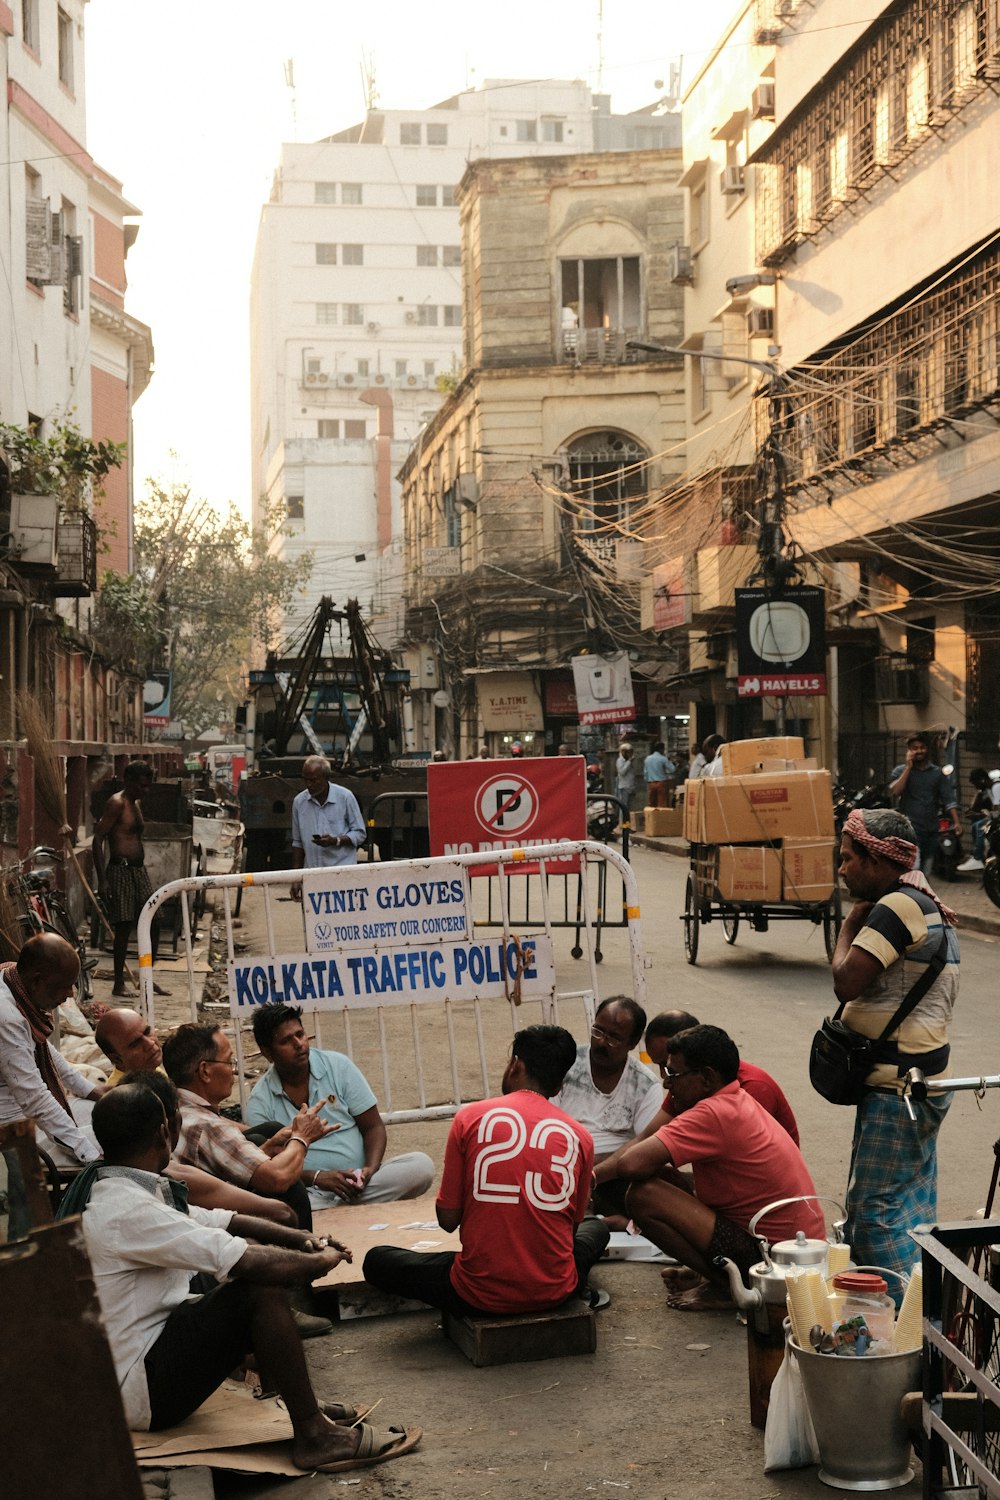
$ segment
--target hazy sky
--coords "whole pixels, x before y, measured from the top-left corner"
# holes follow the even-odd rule
[[[168,11],[151,0],[91,0],[86,9],[88,148],[102,166],[123,181],[126,196],[143,211],[139,237],[128,258],[129,310],[152,327],[157,373],[135,409],[138,483],[148,475],[185,481],[212,502],[249,505],[248,315],[249,277],[258,220],[284,140],[316,140],[362,117],[361,56],[373,61],[379,101],[384,108],[422,108],[489,77],[582,78],[597,87],[598,0],[506,0],[487,9],[461,0],[385,0],[372,7],[330,0],[183,0]],[[616,111],[632,110],[657,98],[655,84],[683,54],[683,78],[689,82],[736,9],[734,0],[603,0],[603,87]],[[295,117],[283,70],[288,58],[294,60]]]

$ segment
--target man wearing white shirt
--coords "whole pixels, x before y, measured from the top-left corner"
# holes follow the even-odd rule
[[[553,1102],[589,1131],[593,1138],[595,1164],[601,1162],[642,1133],[659,1108],[661,1091],[656,1076],[629,1052],[640,1041],[647,1021],[644,1010],[627,996],[618,995],[605,1000],[596,1012],[590,1042],[578,1048],[577,1056]],[[624,1228],[628,1218],[623,1200],[628,1186],[613,1179],[599,1187],[593,1199],[595,1210],[605,1216],[611,1228]]]
[[[64,1060],[48,1039],[53,1030],[52,1012],[73,994],[79,971],[78,955],[68,942],[54,933],[34,936],[25,943],[16,962],[0,964],[0,1125],[27,1117],[74,1162],[84,1164],[99,1156],[94,1143],[79,1129],[70,1111],[69,1096],[97,1100],[104,1093]],[[30,1225],[15,1153],[6,1153],[10,1198],[9,1239],[24,1236]]]
[[[324,1276],[351,1252],[337,1242],[221,1209],[189,1208],[162,1174],[170,1159],[168,1125],[160,1099],[150,1090],[125,1084],[110,1092],[95,1108],[93,1123],[105,1164],[94,1169],[83,1211],[83,1230],[127,1419],[132,1430],[160,1430],[177,1424],[194,1411],[251,1352],[269,1373],[285,1403],[293,1429],[292,1460],[299,1469],[324,1472],[361,1467],[401,1455],[419,1442],[420,1429],[375,1432],[354,1406],[325,1404],[314,1392],[283,1286]],[[222,1283],[203,1297],[190,1296],[190,1277],[200,1271]]]

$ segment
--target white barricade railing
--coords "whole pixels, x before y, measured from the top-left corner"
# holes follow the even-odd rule
[[[586,841],[396,862],[349,865],[317,871],[282,871],[191,877],[158,888],[143,908],[138,924],[140,1005],[149,1020],[155,1021],[150,925],[163,902],[179,898],[192,1018],[196,1020],[204,975],[195,972],[189,901],[203,892],[218,892],[215,917],[225,928],[228,987],[242,1106],[246,1103],[243,1032],[257,1005],[281,998],[300,1005],[315,1023],[317,1044],[348,1053],[369,1076],[378,1067],[382,1080],[381,1114],[388,1123],[451,1117],[462,1102],[496,1093],[513,1031],[536,1021],[562,1025],[560,1005],[577,1004],[589,1028],[599,1001],[598,962],[594,945],[594,894],[589,877],[603,866],[616,868],[623,882],[632,999],[644,1007],[645,975],[640,943],[640,912],[634,871],[618,852],[603,844]],[[458,901],[466,929],[460,942],[425,935],[449,926],[440,918],[406,921],[381,922],[377,934],[394,929],[388,941],[367,940],[368,925],[328,924],[324,933],[315,911],[350,910],[345,904],[356,887],[379,887],[384,891],[444,892],[446,875],[462,887]],[[589,985],[558,988],[549,893],[549,876],[563,873],[569,856],[577,858]],[[317,891],[309,952],[281,954],[276,926],[287,926],[287,913],[276,913],[275,900],[302,883],[305,894],[294,910],[310,940],[308,903]],[[234,900],[251,889],[263,898],[264,943],[257,954],[236,952]],[[541,915],[532,932],[513,930],[508,905],[506,882],[513,877],[538,883]],[[476,923],[477,890],[496,880],[501,916],[501,929]],[[400,1050],[407,1028],[413,1068],[401,1078]],[[471,877],[480,866],[495,866],[497,875]]]

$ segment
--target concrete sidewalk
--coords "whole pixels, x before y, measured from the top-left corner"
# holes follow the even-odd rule
[[[931,883],[941,900],[956,912],[960,930],[1000,937],[1000,911],[987,897],[978,874],[968,874],[954,881],[932,879]],[[630,844],[688,860],[690,847],[687,841],[681,837],[659,838],[631,831]],[[849,899],[842,887],[845,901]]]

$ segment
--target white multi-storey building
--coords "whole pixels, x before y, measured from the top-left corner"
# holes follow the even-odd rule
[[[463,308],[459,221],[454,192],[470,159],[678,145],[680,117],[650,109],[626,116],[611,116],[607,100],[579,81],[489,81],[425,111],[370,110],[362,123],[312,144],[284,146],[270,201],[262,209],[251,289],[251,385],[254,500],[259,517],[268,501],[285,519],[288,535],[276,542],[285,557],[313,553],[313,576],[287,623],[304,618],[324,593],[341,601],[354,594],[387,637],[398,633],[401,572],[399,493],[394,477],[425,422],[435,413],[459,373]]]

